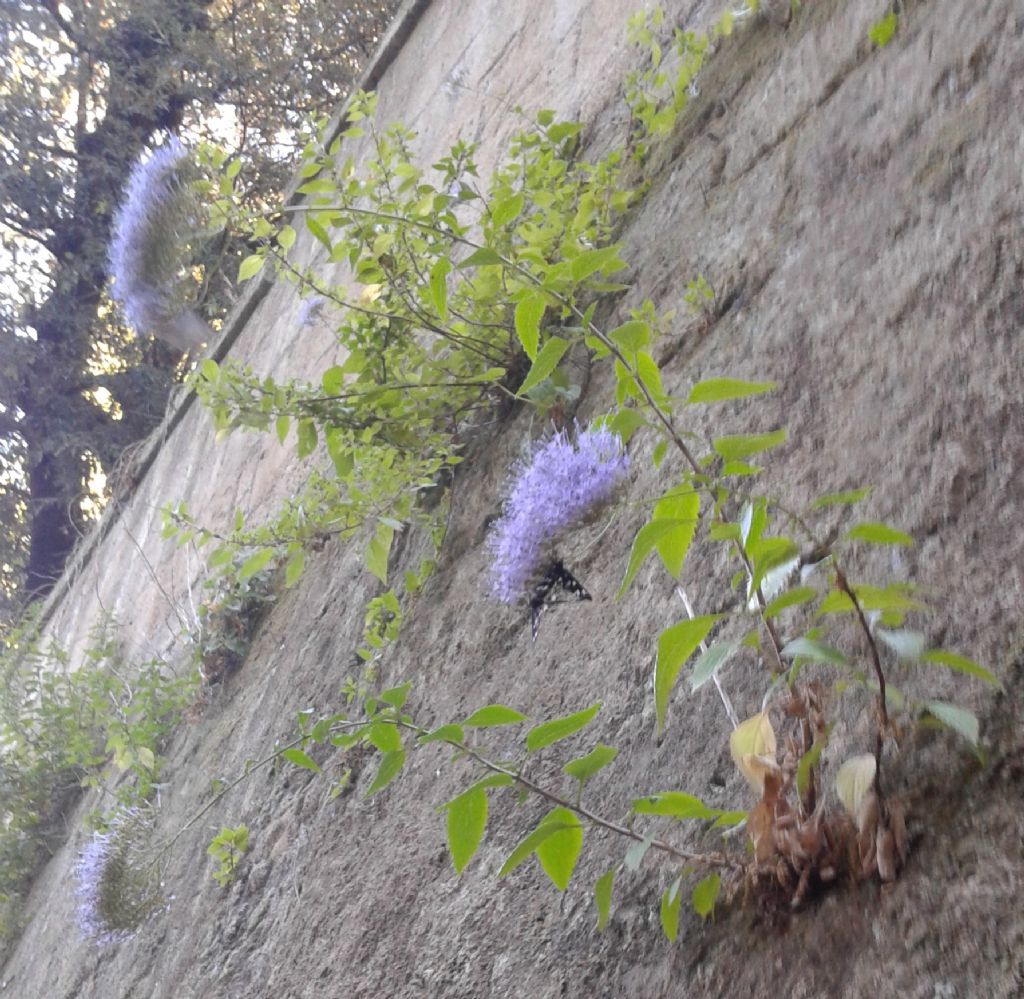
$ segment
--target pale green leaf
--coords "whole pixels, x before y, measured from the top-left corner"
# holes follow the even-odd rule
[[[272,548],[264,548],[259,550],[245,560],[240,567],[238,571],[238,580],[243,583],[254,576],[270,563],[273,558],[275,553]]]
[[[541,294],[533,294],[525,297],[518,302],[515,309],[514,318],[516,332],[524,351],[532,361],[536,359],[539,341],[539,331],[546,305],[544,298]]]
[[[583,783],[615,759],[618,754],[619,750],[599,743],[592,751],[584,756],[571,761],[562,768],[567,775]]]
[[[784,657],[793,658],[799,656],[813,661],[827,663],[835,665],[845,665],[847,660],[839,650],[818,640],[805,637],[800,637],[789,642],[782,648],[781,653]]]
[[[673,942],[678,938],[679,916],[681,897],[681,877],[677,877],[662,895],[660,907],[660,921],[663,932],[669,941]]]
[[[777,382],[751,382],[726,378],[712,378],[700,382],[693,387],[686,401],[687,404],[713,403],[765,393],[777,388]]]
[[[517,711],[500,704],[493,704],[478,709],[471,714],[462,724],[467,727],[487,728],[513,724],[526,720],[526,716]]]
[[[943,724],[957,732],[974,747],[978,746],[980,732],[978,719],[973,713],[961,707],[942,701],[929,701],[924,706],[928,713]]]
[[[942,650],[938,649],[926,652],[921,658],[925,662],[945,666],[946,668],[972,676],[996,686],[1003,686],[997,677],[987,669],[960,655]]]
[[[721,619],[722,615],[707,615],[683,621],[662,631],[659,636],[655,675],[655,697],[658,731],[661,732],[664,726],[668,700],[677,677],[684,663],[703,640],[715,623]]]
[[[881,523],[873,522],[865,522],[856,525],[847,532],[845,538],[851,540],[858,540],[874,544],[885,545],[896,545],[907,546],[913,544],[913,539],[908,535]]]
[[[600,708],[600,703],[596,703],[588,708],[575,713],[540,724],[530,729],[525,736],[528,751],[533,752],[566,738],[583,728],[594,718]]]
[[[714,643],[700,656],[695,664],[690,680],[692,690],[696,691],[715,675],[718,670],[741,645],[740,640]]]
[[[697,797],[683,792],[669,791],[645,796],[632,802],[632,810],[638,814],[668,816],[681,820],[708,820],[717,818],[720,812],[707,806]]]
[[[536,854],[542,868],[556,887],[562,891],[566,890],[580,852],[583,840],[583,829],[577,816],[568,809],[559,807],[552,810],[545,819],[547,823],[558,824],[564,826],[551,836],[542,840],[536,847]]]
[[[716,873],[712,873],[700,881],[693,889],[691,899],[694,911],[705,920],[712,912],[720,891],[721,881],[720,876]]]
[[[786,437],[785,428],[769,433],[746,435],[734,435],[719,437],[713,441],[713,448],[725,462],[739,461],[751,455],[776,447],[785,441]]]
[[[551,337],[544,345],[538,353],[517,394],[521,396],[540,383],[554,371],[569,346],[569,342],[559,337]]]
[[[598,913],[597,931],[601,931],[606,926],[609,917],[614,876],[614,869],[610,869],[597,880],[594,890],[595,903]]]
[[[476,851],[485,831],[488,805],[486,791],[480,788],[472,788],[447,803],[447,840],[455,872],[460,874]]]
[[[292,747],[281,752],[282,757],[297,766],[319,773],[320,768],[313,759],[300,749]]]

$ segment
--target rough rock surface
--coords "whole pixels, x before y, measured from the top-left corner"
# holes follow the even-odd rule
[[[940,600],[931,638],[991,665],[1007,685],[1002,695],[925,670],[899,676],[908,691],[956,697],[979,713],[990,752],[980,767],[947,735],[909,736],[893,777],[911,800],[913,852],[903,877],[883,891],[875,883],[835,891],[789,919],[770,919],[755,906],[724,909],[711,924],[685,914],[676,945],[659,936],[657,902],[670,873],[649,859],[637,875],[619,875],[610,926],[597,935],[589,887],[622,856],[622,843],[590,833],[570,890],[559,896],[531,862],[500,883],[495,872],[541,808],[495,798],[485,844],[461,879],[452,874],[437,806],[468,783],[471,772],[435,748],[419,751],[391,789],[365,800],[372,767],[353,765],[352,790],[330,801],[326,779],[285,767],[261,770],[178,840],[164,874],[172,905],[131,940],[101,953],[76,938],[68,874],[81,833],[45,869],[30,898],[31,923],[0,977],[0,994],[33,999],[294,999],[331,996],[531,997],[782,996],[1014,997],[1024,995],[1024,775],[1020,721],[1022,568],[1017,520],[1024,503],[1024,406],[1019,385],[1024,319],[1024,11],[1012,0],[906,1],[894,41],[880,51],[867,42],[867,28],[888,9],[882,1],[805,0],[788,26],[766,19],[724,44],[700,79],[700,93],[656,165],[653,185],[622,236],[634,283],[617,314],[650,296],[662,310],[679,305],[684,284],[700,272],[716,286],[722,314],[704,326],[680,309],[662,348],[672,393],[712,374],[778,380],[780,391],[751,403],[700,414],[686,428],[699,436],[787,426],[790,440],[770,461],[766,486],[797,503],[827,490],[874,484],[866,513],[911,533],[917,545],[897,560],[864,554],[855,567],[916,581]],[[456,481],[451,524],[441,564],[378,673],[382,683],[415,681],[409,708],[427,723],[455,720],[491,700],[512,704],[539,720],[603,702],[590,735],[623,750],[589,800],[597,811],[621,817],[635,789],[683,788],[720,807],[741,807],[746,793],[727,756],[728,726],[712,689],[674,696],[665,740],[653,741],[653,636],[683,615],[666,579],[648,565],[621,603],[611,601],[642,511],[630,505],[574,566],[596,600],[546,615],[536,645],[522,619],[486,600],[482,527],[496,510],[503,473],[531,431],[525,416],[508,423]],[[512,126],[509,102],[581,118],[590,149],[621,141],[625,123],[618,85],[637,56],[624,45],[627,8],[604,0],[533,2],[434,0],[380,82],[382,118],[417,127],[425,164],[458,134],[481,141],[483,162],[493,162]],[[337,704],[372,584],[354,551],[326,548],[268,615],[246,663],[173,743],[160,830],[173,833],[205,802],[212,778],[231,777],[289,737],[298,710]],[[188,608],[186,582],[198,569],[159,545],[153,507],[181,496],[212,521],[240,503],[267,510],[299,480],[286,451],[255,437],[214,447],[206,416],[192,407],[52,618],[54,632],[76,642],[100,602],[128,622],[135,651],[166,651]],[[232,350],[259,369],[315,371],[333,356],[329,336],[295,329],[295,294],[282,286],[261,300]],[[221,891],[210,878],[204,847],[222,824],[250,826],[253,846],[233,887]],[[690,599],[706,610],[722,566],[695,548],[684,571]],[[757,711],[764,683],[747,665],[722,674],[741,716]],[[840,713],[834,751],[863,744],[865,703],[852,697]],[[608,407],[610,374],[595,366],[580,416]],[[666,488],[639,453],[629,498],[638,501]],[[707,23],[719,11],[711,3],[667,3],[679,23]],[[556,782],[562,757],[552,755],[536,776]]]

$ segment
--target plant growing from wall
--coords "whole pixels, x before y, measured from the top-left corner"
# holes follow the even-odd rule
[[[599,432],[617,435],[623,447],[644,435],[662,488],[625,561],[620,597],[650,556],[656,556],[682,598],[679,619],[653,637],[655,725],[663,734],[683,675],[693,691],[720,678],[725,665],[764,677],[763,709],[745,721],[735,717],[723,692],[730,723],[722,735],[753,796],[723,812],[681,789],[636,790],[626,824],[600,815],[582,801],[587,785],[621,754],[600,742],[562,766],[575,791],[542,785],[528,770],[536,755],[580,732],[596,717],[599,705],[527,727],[513,762],[484,751],[470,734],[528,722],[524,714],[501,704],[488,705],[459,720],[424,726],[406,711],[408,684],[354,698],[347,711],[301,722],[299,738],[279,754],[301,768],[320,769],[306,749],[321,743],[380,754],[367,794],[379,792],[401,774],[409,752],[442,742],[473,769],[473,782],[443,807],[455,871],[469,864],[485,832],[490,798],[505,787],[546,801],[549,810],[508,855],[503,874],[534,855],[553,884],[566,889],[589,826],[620,836],[626,852],[594,885],[599,926],[608,919],[616,869],[635,869],[648,853],[667,861],[667,884],[660,900],[661,927],[674,940],[684,896],[705,917],[721,892],[745,888],[794,908],[837,879],[896,878],[906,852],[903,804],[885,779],[900,725],[920,721],[948,726],[978,749],[978,721],[957,704],[912,697],[892,682],[905,663],[950,670],[994,685],[992,673],[955,652],[931,647],[919,623],[928,608],[913,586],[861,576],[865,551],[913,543],[896,527],[853,514],[869,493],[864,489],[821,495],[794,509],[762,489],[760,464],[788,439],[784,428],[770,425],[697,443],[684,429],[689,412],[770,393],[775,384],[713,376],[675,394],[655,359],[661,323],[650,301],[612,329],[596,320],[598,302],[622,287],[614,280],[627,266],[614,239],[615,225],[635,196],[620,187],[621,151],[589,166],[574,157],[579,127],[544,112],[512,144],[509,157],[484,192],[468,147],[456,144],[430,180],[413,162],[405,129],[376,130],[371,97],[352,105],[348,137],[370,136],[375,153],[362,177],[336,144],[309,152],[303,189],[309,200],[277,227],[265,218],[241,219],[263,249],[241,265],[244,279],[272,260],[278,274],[338,310],[338,337],[348,356],[316,384],[280,383],[237,366],[203,363],[193,384],[221,430],[274,430],[283,441],[294,431],[299,458],[309,458],[323,443],[334,475],[315,478],[319,505],[291,504],[277,523],[219,540],[279,550],[294,565],[313,538],[364,536],[367,568],[387,586],[389,549],[396,530],[440,523],[431,501],[483,422],[540,387],[567,385],[565,361],[582,355],[611,369],[615,388]],[[644,138],[670,130],[707,49],[707,39],[684,37],[678,77],[661,73],[655,21],[633,23],[638,40],[650,50],[651,72],[631,79],[629,100]],[[720,583],[715,613],[695,614],[681,585],[687,556],[694,545],[721,551],[736,571]],[[353,279],[336,287],[288,258],[303,224],[333,262],[346,264]],[[519,563],[530,565],[512,589],[520,596],[552,538],[525,535],[496,546],[498,579]],[[723,829],[746,822],[746,845],[694,851],[667,825],[680,819]],[[867,706],[861,746],[844,760],[831,759],[830,741],[841,705]],[[393,587],[379,603],[383,642],[404,601]],[[180,515],[168,532],[209,542],[214,535]],[[709,286],[697,281],[690,288],[694,303],[707,301]],[[541,579],[545,598],[562,576]],[[234,208],[225,196],[217,210],[230,217]]]

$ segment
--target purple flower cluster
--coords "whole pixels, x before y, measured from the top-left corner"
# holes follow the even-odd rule
[[[140,159],[133,168],[125,189],[124,200],[114,219],[108,257],[113,283],[113,295],[122,305],[127,320],[138,333],[156,335],[185,350],[197,346],[210,331],[205,323],[178,299],[184,246],[197,223],[198,203],[189,181],[189,173],[194,169],[189,151],[178,139],[169,136],[160,147]]]
[[[94,833],[92,839],[80,852],[74,868],[77,902],[77,921],[83,935],[101,947],[130,938],[145,918],[162,905],[163,901],[153,868],[144,862],[143,849],[152,827],[152,815],[147,809],[129,808],[118,813],[105,833]]]
[[[550,547],[564,531],[591,516],[612,498],[628,472],[628,459],[618,435],[606,429],[577,429],[574,441],[564,430],[535,448],[532,457],[513,468],[511,486],[500,517],[493,526],[486,543],[492,557],[491,573],[492,593],[503,602],[512,603],[526,594],[528,585]]]

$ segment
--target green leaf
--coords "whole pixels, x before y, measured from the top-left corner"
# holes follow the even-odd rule
[[[311,419],[302,419],[296,424],[297,440],[297,454],[300,459],[306,457],[315,450],[318,437],[316,427]]]
[[[650,340],[650,328],[648,323],[640,320],[631,320],[611,331],[607,335],[623,352],[634,353],[646,347]]]
[[[722,615],[707,615],[683,621],[662,631],[658,639],[658,647],[655,671],[655,695],[658,733],[663,731],[669,696],[682,666]]]
[[[291,420],[289,414],[283,413],[276,418],[275,425],[275,432],[279,443],[283,444],[287,437]]]
[[[396,726],[387,722],[379,721],[371,724],[366,733],[366,740],[383,754],[401,749],[401,736]]]
[[[316,773],[320,773],[320,768],[313,759],[300,749],[296,748],[290,748],[282,751],[282,757],[295,765],[312,771]]]
[[[433,742],[452,742],[460,744],[464,742],[464,733],[462,727],[456,724],[445,724],[418,738],[419,744],[425,744]]]
[[[387,786],[401,770],[405,759],[405,751],[400,749],[383,753],[381,762],[374,780],[366,792],[365,797],[369,797]]]
[[[774,390],[778,384],[774,382],[750,382],[726,378],[712,378],[700,382],[693,387],[686,401],[687,404],[694,404],[713,403],[765,393]]]
[[[619,435],[624,443],[628,443],[631,436],[642,426],[647,426],[648,422],[643,415],[633,408],[620,408],[608,425],[609,429]]]
[[[617,748],[599,744],[589,753],[566,764],[562,771],[582,784],[604,767],[615,759],[619,752]]]
[[[854,526],[844,537],[849,540],[859,540],[874,544],[887,545],[899,545],[906,546],[914,544],[912,538],[906,534],[881,523],[873,522],[865,522]]]
[[[486,728],[514,724],[526,720],[526,716],[515,710],[500,704],[492,704],[476,710],[461,724],[467,727]]]
[[[868,39],[877,47],[884,47],[894,36],[897,26],[897,14],[891,11],[868,28]]]
[[[878,627],[875,631],[875,635],[899,657],[903,659],[914,660],[919,659],[924,653],[926,646],[925,636],[920,632],[909,630],[887,630]]]
[[[394,528],[387,524],[379,522],[374,535],[367,547],[364,557],[364,563],[366,567],[382,584],[387,585],[387,578],[389,554],[394,534]]]
[[[491,265],[498,265],[502,264],[502,259],[494,250],[488,247],[480,247],[458,264],[458,269]]]
[[[690,680],[692,690],[696,691],[715,675],[717,671],[740,646],[740,640],[714,643],[700,656],[695,664]]]
[[[682,820],[707,820],[717,818],[721,812],[707,806],[695,796],[681,792],[669,791],[645,796],[633,801],[632,808],[636,813],[671,817]]]
[[[662,895],[660,907],[660,918],[661,926],[665,935],[670,942],[675,942],[678,934],[680,904],[681,900],[681,876],[675,879]]]
[[[616,601],[622,596],[631,583],[647,555],[658,548],[659,542],[674,535],[674,540],[667,541],[666,548],[670,557],[677,554],[683,542],[685,534],[689,532],[691,539],[696,527],[696,520],[674,519],[651,520],[640,529],[635,537],[625,575],[615,596]],[[685,557],[685,547],[682,552]]]
[[[594,718],[601,706],[599,701],[588,708],[575,713],[540,724],[530,729],[525,736],[528,751],[533,752],[566,738],[583,728]]]
[[[286,225],[282,227],[277,236],[277,242],[286,252],[294,245],[296,238],[296,230],[290,225]]]
[[[262,268],[264,261],[264,255],[261,253],[255,253],[243,259],[239,266],[237,281],[242,282],[247,280],[254,276]]]
[[[692,487],[690,481],[683,481],[682,487],[691,491],[683,491],[663,497],[654,506],[652,522],[663,520],[675,520],[681,522],[676,529],[663,535],[656,540],[655,547],[667,571],[676,581],[680,578],[686,555],[695,534],[699,516],[700,500],[699,495]]]
[[[928,713],[940,722],[955,731],[968,741],[973,747],[977,749],[979,738],[979,722],[975,715],[969,711],[958,706],[941,701],[929,701],[924,706]]]
[[[793,606],[801,605],[814,599],[818,592],[810,587],[796,587],[780,595],[768,603],[765,608],[763,614],[766,619],[777,615],[783,610]]]
[[[273,558],[275,553],[273,549],[268,547],[259,550],[245,560],[240,567],[238,571],[238,576],[239,582],[244,583],[262,570]]]
[[[827,663],[835,665],[845,665],[847,660],[839,650],[818,640],[805,637],[801,637],[791,641],[781,649],[781,653],[784,657],[793,658],[800,656],[813,661]]]
[[[517,395],[521,396],[540,383],[554,371],[569,346],[568,341],[558,337],[552,337],[546,342],[537,355],[527,375],[519,389]]]
[[[539,340],[539,331],[546,305],[544,298],[541,294],[532,294],[525,297],[518,302],[515,309],[514,318],[516,332],[524,351],[532,361],[536,359]]]
[[[537,827],[520,842],[506,860],[497,874],[499,878],[505,877],[536,851],[537,847],[549,838],[560,832],[579,828],[579,823],[575,816],[570,811],[571,822],[553,820],[552,816],[556,813],[567,812],[566,809],[556,808],[541,820]]]
[[[456,874],[460,874],[476,851],[485,831],[488,805],[486,791],[480,788],[472,788],[447,803],[447,842]]]
[[[937,649],[926,652],[921,658],[925,662],[944,666],[949,669],[975,677],[993,685],[1001,687],[1001,683],[995,675],[985,668],[960,655],[942,650]]]
[[[384,691],[379,696],[379,700],[399,710],[404,704],[407,698],[412,685],[412,681],[408,681],[402,684]]]
[[[712,912],[720,890],[721,880],[717,873],[712,873],[703,879],[694,887],[691,898],[694,911],[705,920]]]
[[[713,448],[726,462],[739,461],[753,454],[773,448],[784,442],[786,435],[785,428],[772,432],[760,434],[724,436],[713,440]]]
[[[308,214],[305,219],[306,226],[315,238],[326,247],[329,253],[332,248],[330,237],[324,228]]]
[[[749,813],[743,810],[735,810],[722,812],[711,826],[711,828],[731,828],[737,826],[746,820]]]
[[[447,294],[447,277],[451,270],[451,262],[446,258],[440,258],[431,269],[429,277],[429,287],[432,301],[438,317],[442,323],[446,321],[448,313]]]
[[[584,251],[571,260],[570,271],[573,281],[578,282],[598,271],[606,275],[622,269],[627,265],[617,256],[620,246],[616,245]]]
[[[597,931],[601,931],[606,926],[609,917],[614,875],[614,869],[611,869],[599,878],[595,885],[594,892],[595,903],[598,913]]]
[[[491,212],[491,223],[495,229],[501,228],[514,219],[521,213],[524,205],[524,195],[520,192],[507,197],[494,206]]]
[[[810,505],[811,510],[834,505],[851,505],[865,498],[872,491],[869,486],[856,489],[824,495],[813,501]]]
[[[862,609],[866,611],[897,612],[922,611],[928,609],[921,602],[913,599],[908,595],[908,587],[904,584],[891,584],[885,587],[860,584],[852,586]],[[818,615],[852,612],[853,603],[845,592],[833,589],[822,601],[818,609]]]
[[[296,583],[303,573],[305,564],[305,552],[300,548],[289,557],[286,564],[285,575],[285,588],[291,588]]]
[[[648,391],[656,404],[661,405],[665,403],[665,395],[662,385],[660,370],[651,355],[641,351],[636,354],[636,372],[640,381]]]
[[[568,809],[559,807],[552,810],[543,821],[564,826],[551,836],[544,839],[536,846],[536,854],[542,868],[556,887],[562,891],[566,890],[582,846],[583,836],[583,829],[577,816]]]

